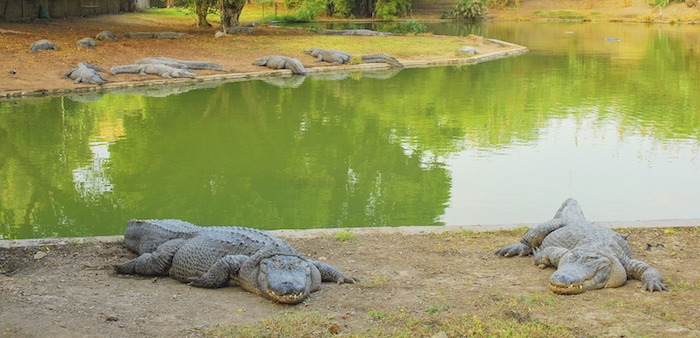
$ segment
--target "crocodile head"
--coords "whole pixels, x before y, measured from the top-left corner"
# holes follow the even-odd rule
[[[627,279],[626,271],[618,259],[594,252],[579,250],[574,250],[567,253],[560,259],[557,270],[551,275],[549,287],[553,292],[561,294],[576,294],[591,290],[609,287],[617,287],[625,284]]]
[[[288,254],[261,253],[252,256],[241,268],[239,275],[240,284],[246,290],[257,293],[267,298],[281,303],[296,304],[305,300],[311,292],[319,289],[321,281],[320,273],[317,267],[311,262],[297,255]]]

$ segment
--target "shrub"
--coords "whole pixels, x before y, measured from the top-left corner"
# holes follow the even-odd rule
[[[443,14],[443,18],[460,19],[469,19],[473,20],[480,19],[484,18],[487,13],[488,9],[488,0],[462,0],[456,2],[451,10]]]

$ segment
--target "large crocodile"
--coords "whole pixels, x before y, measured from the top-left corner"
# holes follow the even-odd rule
[[[501,248],[495,253],[507,257],[518,255],[523,256],[528,255],[534,251],[534,262],[541,267],[553,266],[558,269],[551,275],[549,287],[552,291],[562,294],[575,294],[596,289],[618,287],[624,285],[628,278],[642,280],[644,289],[651,291],[669,290],[664,284],[661,273],[645,262],[631,258],[631,250],[625,236],[595,223],[586,220],[577,201],[569,198],[562,205],[552,220],[546,222],[527,232],[519,242]]]
[[[128,65],[117,66],[110,68],[110,72],[115,75],[123,73],[127,73],[140,74],[141,76],[152,75],[157,75],[166,78],[177,78],[184,77],[193,78],[197,76],[197,74],[190,72],[185,68],[177,68],[162,64],[134,64]]]
[[[135,61],[134,64],[164,64],[174,68],[182,68],[194,70],[214,70],[226,72],[229,72],[229,70],[221,65],[212,62],[194,61],[181,60],[172,58],[164,57],[147,57]]]
[[[324,263],[311,260],[299,253],[283,240],[264,231],[241,227],[200,227],[184,221],[172,219],[168,220],[130,220],[125,233],[125,244],[128,249],[141,255],[134,259],[115,266],[116,272],[122,274],[159,275],[168,275],[177,280],[194,286],[210,288],[240,285],[243,289],[282,303],[296,304],[307,298],[310,293],[319,289],[322,281],[342,283],[355,283],[355,279]]]
[[[343,51],[332,49],[312,48],[310,49],[304,50],[304,53],[313,56],[317,58],[316,62],[323,61],[336,64],[345,64],[350,63],[355,60],[365,63],[386,63],[398,67],[403,67],[403,65],[396,59],[386,54],[354,55]]]
[[[78,63],[77,67],[71,70],[65,74],[62,78],[64,79],[71,78],[75,83],[79,83],[102,84],[109,80],[96,72],[105,72],[105,70],[97,66],[91,64],[85,63]]]
[[[274,56],[267,56],[260,58],[256,59],[253,65],[261,66],[265,66],[269,68],[276,69],[287,69],[291,70],[293,74],[305,75],[306,71],[302,63],[298,59],[286,56],[272,55]]]

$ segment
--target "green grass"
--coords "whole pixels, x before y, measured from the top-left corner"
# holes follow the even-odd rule
[[[293,310],[277,313],[260,322],[249,325],[220,325],[204,332],[207,337],[286,337],[290,338],[305,337],[333,337],[340,333],[344,337],[362,338],[389,337],[429,337],[441,331],[452,337],[511,337],[515,338],[534,337],[574,337],[571,331],[563,327],[532,320],[521,321],[484,315],[479,316],[466,314],[456,317],[440,318],[436,315],[442,308],[436,307],[436,311],[420,314],[371,310],[367,312],[368,322],[356,332],[338,322],[334,317],[322,314],[315,310]]]
[[[563,10],[557,11],[536,11],[532,14],[542,17],[547,18],[553,18],[565,20],[584,20],[587,16],[582,14],[571,11]]]

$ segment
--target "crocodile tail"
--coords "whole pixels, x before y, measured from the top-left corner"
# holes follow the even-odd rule
[[[286,63],[285,68],[289,69],[293,72],[291,73],[302,75],[306,75],[305,67],[303,65],[298,59],[294,58],[290,58]]]
[[[110,68],[110,72],[115,75],[123,73],[131,73],[136,74],[134,73],[139,73],[142,66],[140,65],[123,65],[121,66],[117,66]]]
[[[403,67],[403,63],[402,65],[397,59],[386,54],[372,54],[368,55],[361,55],[362,62],[367,63],[386,63],[395,66],[399,67]]]

